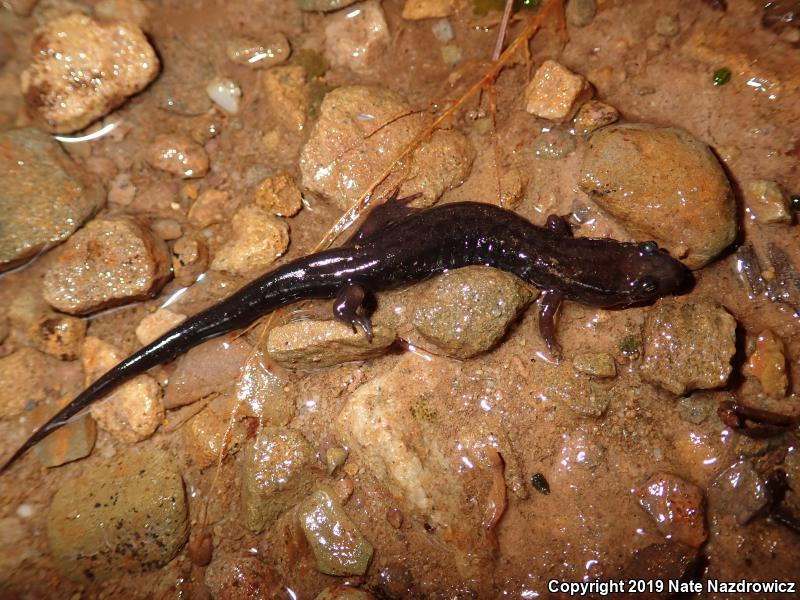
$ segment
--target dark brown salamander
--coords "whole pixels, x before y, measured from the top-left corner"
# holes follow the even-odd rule
[[[423,210],[407,207],[408,199],[392,199],[373,210],[353,237],[344,245],[289,262],[251,282],[230,297],[191,318],[119,363],[85,390],[30,437],[3,467],[1,472],[45,436],[125,380],[172,359],[204,341],[245,326],[264,315],[298,300],[336,298],[333,316],[372,335],[368,318],[356,313],[368,291],[386,290],[425,280],[435,274],[470,265],[484,265],[510,272],[543,290],[539,323],[542,336],[553,355],[559,351],[554,339],[554,316],[563,298],[598,307],[620,307],[649,302],[666,295],[687,291],[693,281],[690,271],[651,242],[624,243],[610,239],[572,238],[567,224],[560,217],[549,217],[546,229],[534,225],[513,212],[486,204],[465,202],[446,204]]]

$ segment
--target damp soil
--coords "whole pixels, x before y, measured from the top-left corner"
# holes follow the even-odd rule
[[[641,380],[635,345],[649,307],[608,312],[567,302],[558,317],[558,336],[566,358],[585,352],[607,353],[616,359],[617,377],[603,388],[611,399],[601,416],[582,415],[569,408],[572,373],[549,362],[532,306],[493,351],[465,361],[402,346],[379,358],[291,376],[295,416],[290,422],[319,452],[335,444],[334,422],[354,389],[386,374],[394,403],[425,408],[433,443],[462,486],[451,504],[474,529],[445,537],[421,514],[406,510],[398,525],[396,492],[362,464],[345,471],[354,490],[344,505],[348,515],[376,550],[366,574],[346,581],[381,598],[549,598],[548,580],[583,581],[621,577],[643,561],[662,562],[655,572],[684,574],[685,554],[666,549],[657,559],[642,558],[641,550],[666,541],[633,492],[655,472],[670,472],[706,490],[719,472],[743,455],[768,463],[798,443],[791,433],[756,441],[735,432],[713,413],[698,425],[686,419],[675,396]],[[600,0],[595,20],[585,28],[569,26],[566,46],[550,24],[529,45],[532,65],[552,57],[592,81],[598,98],[619,109],[623,120],[681,127],[708,144],[721,159],[735,188],[748,179],[774,180],[791,193],[800,194],[800,55],[788,34],[763,26],[760,3],[741,0],[703,4],[694,0]],[[296,2],[194,1],[143,2],[150,12],[145,28],[164,65],[158,80],[111,115],[123,123],[124,133],[64,147],[77,162],[96,172],[107,188],[121,171],[140,192],[129,205],[110,205],[103,211],[186,222],[186,209],[199,190],[224,188],[237,202],[250,197],[256,184],[270,173],[287,172],[299,179],[298,157],[313,122],[266,150],[263,137],[277,124],[258,91],[258,71],[228,61],[224,46],[233,36],[283,32],[294,49],[322,50],[327,15],[299,12]],[[240,510],[240,469],[237,456],[205,469],[184,444],[180,429],[163,428],[139,444],[176,455],[185,484],[192,530],[196,532],[206,502],[214,555],[210,567],[193,565],[186,547],[168,565],[101,581],[62,578],[46,543],[46,514],[56,490],[90,466],[123,457],[134,448],[100,431],[92,456],[57,468],[43,469],[31,455],[0,478],[0,519],[13,519],[22,533],[13,548],[25,555],[0,584],[0,595],[11,598],[210,597],[214,586],[206,571],[227,564],[233,585],[213,590],[220,597],[312,597],[342,579],[321,574],[290,513],[260,535],[246,530]],[[524,59],[504,70],[496,81],[496,126],[492,130],[486,103],[471,102],[453,124],[470,138],[478,156],[465,183],[444,194],[443,202],[496,198],[498,164],[519,169],[528,181],[516,211],[540,225],[552,213],[581,215],[580,235],[626,237],[624,229],[592,204],[576,185],[584,140],[578,135],[576,152],[557,160],[537,160],[530,143],[548,124],[524,112],[523,90],[530,76]],[[467,9],[449,17],[462,58],[457,64],[446,64],[429,20],[404,21],[399,0],[382,2],[391,36],[388,48],[369,69],[358,73],[331,66],[315,81],[316,93],[355,83],[385,86],[425,112],[449,103],[489,63],[497,30],[491,19]],[[714,300],[736,317],[738,340],[732,375],[725,389],[746,402],[759,394],[758,383],[741,375],[746,355],[759,332],[771,328],[785,343],[790,387],[786,397],[768,407],[788,414],[800,411],[800,319],[791,294],[758,294],[741,274],[742,254],[731,251],[700,271],[691,297]],[[763,581],[795,579],[800,558],[799,534],[762,513],[744,525],[727,516],[707,517],[710,535],[692,566],[694,578]],[[464,431],[500,431],[511,447],[505,464],[517,463],[526,492],[510,496],[493,540],[479,529],[492,486],[489,471],[458,467]],[[30,18],[0,12],[3,90],[0,123],[3,128],[30,124],[16,81],[28,63],[31,32],[42,19],[39,6]],[[212,166],[205,178],[183,182],[146,166],[144,151],[160,132],[203,136],[213,129],[205,144]],[[88,316],[88,332],[129,353],[139,347],[134,331],[143,317],[182,288],[173,281],[155,299]],[[332,202],[306,193],[304,209],[291,220],[291,244],[283,261],[309,253],[342,212]],[[762,259],[755,269],[769,275],[770,248],[779,250],[793,268],[800,266],[798,226],[764,227],[742,215],[741,241]],[[57,258],[57,248],[0,279],[0,307],[38,306],[44,274]],[[247,280],[212,273],[173,301],[170,309],[193,315]],[[205,83],[219,75],[235,79],[243,91],[241,110],[235,116],[216,111],[206,104]],[[2,452],[7,455],[26,436],[26,424],[17,418],[0,421]],[[658,17],[676,16],[681,30],[672,38],[655,33]],[[5,356],[29,343],[26,332],[6,336],[0,351]],[[723,86],[713,85],[714,71],[729,65],[739,73]],[[220,222],[205,232],[210,240],[225,239],[230,225]],[[696,34],[714,38],[703,54],[692,50]],[[165,110],[165,98],[181,98],[199,105]],[[163,385],[173,369],[168,365],[155,373]],[[76,9],[91,11],[93,2],[69,2]],[[329,306],[318,302],[301,308],[326,312]],[[509,35],[519,32],[522,24],[513,21]],[[291,311],[282,311],[276,322],[291,318]],[[424,448],[425,438],[408,442]],[[66,10],[48,1],[48,10]],[[62,392],[76,392],[74,381]]]

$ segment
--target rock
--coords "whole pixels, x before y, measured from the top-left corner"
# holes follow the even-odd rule
[[[750,459],[741,459],[720,473],[714,480],[708,490],[709,508],[716,513],[733,515],[739,525],[745,525],[764,510],[771,501],[771,497],[763,479],[756,471]]]
[[[153,233],[163,240],[168,241],[179,239],[183,233],[181,225],[178,221],[168,218],[159,218],[151,222],[150,226]]]
[[[0,133],[0,215],[0,271],[15,267],[46,249],[67,239],[104,204],[105,194],[101,185],[91,176],[79,168],[50,136],[36,129],[27,128],[8,130]]]
[[[527,180],[521,171],[516,168],[510,168],[501,175],[500,182],[500,189],[499,206],[512,210],[518,205],[522,199],[527,184]]]
[[[87,324],[83,319],[53,313],[39,317],[31,328],[31,336],[38,349],[45,353],[61,360],[73,360],[79,357],[85,336]]]
[[[658,529],[667,540],[683,543],[695,548],[700,547],[705,541],[708,535],[705,524],[704,494],[701,489],[675,475],[666,473],[655,473],[636,493],[639,503],[653,519]]]
[[[665,37],[674,37],[680,32],[680,25],[678,17],[675,15],[662,15],[656,19],[655,30],[658,35]]]
[[[268,564],[258,558],[241,557],[234,554],[223,553],[219,558],[215,557],[205,572],[205,582],[215,600],[241,600],[245,599],[264,600],[282,600],[285,596],[284,588],[278,576]]]
[[[283,426],[290,422],[295,415],[296,411],[294,398],[292,394],[288,393],[292,388],[286,375],[272,365],[264,350],[256,348],[247,358],[242,367],[241,375],[237,383],[237,399],[249,415],[257,417],[261,425]]]
[[[381,354],[394,342],[396,336],[395,331],[381,325],[373,325],[373,340],[369,342],[361,330],[354,332],[350,326],[338,321],[330,320],[301,320],[274,327],[270,330],[267,342],[267,352],[269,357],[286,368],[306,370],[317,369],[351,361],[362,360]]]
[[[25,561],[36,557],[38,553],[30,542],[31,534],[22,519],[12,516],[0,517],[0,530],[3,534],[0,538],[0,581],[4,581],[2,591],[10,591],[12,575],[19,569]]]
[[[722,392],[717,394],[705,392],[697,392],[689,396],[680,399],[677,406],[677,412],[680,418],[683,420],[696,425],[702,423],[710,416],[715,413],[721,400],[726,398],[717,398],[718,395],[728,395]]]
[[[610,378],[616,376],[616,366],[613,357],[606,353],[579,353],[573,359],[573,366],[576,371],[589,375],[602,378]]]
[[[384,13],[378,0],[367,0],[351,10],[336,14],[329,18],[325,30],[325,53],[331,64],[347,68],[359,74],[370,73],[372,66],[385,54],[389,41],[389,32]]]
[[[744,366],[745,375],[755,377],[760,381],[763,391],[767,396],[777,399],[783,398],[786,394],[788,383],[787,367],[784,346],[783,342],[771,330],[764,330],[759,335],[756,342],[755,349]]]
[[[475,157],[475,152],[469,140],[461,133],[453,130],[436,130],[425,143],[421,144],[413,154],[407,177],[401,186],[400,197],[419,192],[423,195],[412,203],[416,207],[425,207],[433,205],[445,191],[461,185],[468,176]]]
[[[734,241],[737,231],[736,206],[733,194],[724,172],[715,157],[704,144],[682,130],[635,124],[607,126],[592,135],[582,166],[579,186],[602,208],[621,221],[632,233],[644,239],[653,239],[692,269],[698,269],[712,260]]]
[[[94,7],[94,15],[101,20],[112,21],[126,21],[134,23],[139,27],[143,27],[149,16],[149,10],[141,0],[100,0]]]
[[[182,178],[197,178],[204,177],[209,169],[209,158],[204,148],[196,142],[187,137],[169,134],[163,134],[156,137],[148,148],[145,158],[148,164],[154,168]]]
[[[443,18],[436,21],[431,25],[431,30],[437,40],[444,44],[448,43],[454,39],[455,35],[452,25],[448,19]]]
[[[160,64],[155,52],[138,26],[129,22],[102,23],[81,14],[76,13],[50,21],[37,31],[32,42],[33,63],[21,74],[21,87],[29,107],[42,119],[49,130],[56,133],[70,133],[85,127],[122,104],[130,96],[144,89],[157,75]]]
[[[176,313],[168,309],[159,309],[154,312],[144,317],[140,322],[135,331],[136,337],[142,345],[147,345],[154,341],[187,319],[187,315]]]
[[[59,373],[60,361],[31,348],[24,347],[0,359],[0,419],[5,419],[19,415],[32,405],[42,401],[58,389],[60,382]]]
[[[188,218],[190,223],[201,229],[208,227],[213,224],[226,222],[230,219],[235,203],[231,200],[229,192],[213,189],[209,189],[202,192],[194,201],[188,212]]]
[[[746,210],[752,218],[761,223],[768,224],[791,224],[792,217],[789,207],[789,201],[787,196],[778,184],[772,181],[760,180],[752,180],[745,183],[742,189]]]
[[[314,478],[313,468],[315,461],[314,450],[298,431],[286,428],[275,428],[269,427],[261,430],[253,443],[246,446],[242,468],[242,511],[246,526],[255,533],[259,533],[276,521],[279,516],[308,496],[313,486]]]
[[[537,70],[525,91],[526,111],[538,117],[562,123],[571,119],[582,103],[590,99],[593,94],[593,89],[583,76],[573,73],[556,61],[546,60]]]
[[[168,410],[189,404],[215,393],[219,394],[230,390],[240,377],[242,368],[253,351],[252,346],[242,339],[238,338],[234,340],[211,340],[193,348],[177,360],[177,366],[165,390],[164,403]]]
[[[590,100],[583,104],[579,109],[575,119],[575,129],[577,133],[584,135],[588,135],[596,130],[616,122],[619,118],[619,112],[612,106],[597,100]]]
[[[308,111],[308,100],[306,94],[306,73],[303,67],[298,65],[290,65],[271,68],[261,75],[261,88],[266,101],[267,109],[280,127],[291,133],[301,132],[305,127]]]
[[[320,107],[320,116],[301,154],[300,165],[303,188],[324,195],[344,211],[351,206],[374,180],[415,136],[423,122],[415,115],[409,115],[412,107],[392,92],[383,88],[360,86],[348,86],[335,89],[325,96]]]
[[[301,11],[312,12],[328,12],[337,10],[353,4],[359,0],[298,0],[298,5]]]
[[[330,492],[324,489],[318,489],[314,494],[301,504],[298,511],[300,525],[315,556],[317,570],[325,574],[337,576],[359,576],[365,574],[373,553],[373,547],[359,531],[341,506],[334,499]]]
[[[302,206],[302,193],[292,177],[284,172],[270,177],[262,181],[256,189],[254,202],[259,207],[275,215],[286,217],[291,217],[297,214]]]
[[[711,389],[724,386],[731,372],[730,361],[735,352],[735,340],[736,320],[726,311],[711,300],[685,301],[668,298],[661,300],[649,310],[644,329],[644,359],[639,372],[644,379],[679,396],[693,389]]]
[[[55,467],[86,457],[92,452],[96,439],[97,431],[95,421],[87,414],[69,422],[60,428],[52,432],[32,449],[35,455],[42,465],[49,468]],[[46,413],[42,410],[38,410],[40,418],[36,418],[36,422],[44,423],[47,417],[55,413],[50,409]]]
[[[193,284],[201,274],[205,273],[208,267],[208,249],[204,241],[198,237],[194,236],[184,236],[176,241],[173,247],[172,265],[176,281],[183,286],[189,286]]]
[[[231,61],[255,69],[269,68],[283,63],[287,61],[291,52],[291,46],[285,35],[279,32],[274,32],[261,35],[261,42],[248,37],[240,36],[229,40],[226,46],[226,54]]]
[[[188,537],[188,517],[182,478],[174,461],[167,453],[155,450],[128,452],[120,460],[91,465],[79,476],[66,479],[55,494],[47,515],[47,536],[50,552],[60,573],[73,580],[85,583],[112,579],[124,572],[138,573],[161,567],[177,555]]]
[[[122,384],[106,395],[103,401],[92,405],[90,413],[100,427],[118,439],[127,442],[137,442],[146,439],[152,435],[164,419],[164,408],[161,400],[162,390],[154,378],[146,374],[142,374]],[[84,344],[83,363],[87,386],[121,361],[125,357],[118,349],[96,337],[87,337]]]
[[[406,0],[402,12],[402,18],[409,20],[419,20],[431,18],[440,18],[449,16],[454,13],[456,6],[455,0]]]
[[[488,267],[473,266],[455,270],[438,277],[426,287],[418,299],[413,317],[413,324],[422,335],[454,356],[468,358],[489,350],[502,338],[508,327],[534,297],[531,289],[514,276]]]
[[[607,449],[594,438],[581,431],[562,434],[562,446],[558,460],[564,471],[584,470],[593,471],[605,463],[607,453]]]
[[[313,600],[377,600],[376,596],[352,586],[343,584],[336,584],[323,589]]]
[[[674,593],[668,593],[670,582],[685,581],[687,574],[691,573],[701,555],[697,549],[682,543],[667,543],[652,544],[641,549],[635,551],[629,562],[623,568],[622,573],[625,581],[636,580],[655,580],[664,582],[664,594],[657,596],[648,595],[648,597],[669,598],[674,597]]]
[[[244,274],[262,271],[278,259],[287,250],[289,243],[289,227],[285,221],[256,206],[244,206],[236,212],[232,220],[232,238],[216,255],[211,264],[211,269],[237,274]]]
[[[579,27],[584,27],[592,23],[596,15],[597,9],[596,0],[569,0],[566,7],[565,12],[567,20],[570,24]]]
[[[220,396],[212,401],[198,414],[191,418],[187,424],[181,428],[184,446],[188,454],[199,468],[203,469],[216,463],[220,458],[237,453],[245,443],[246,433],[241,426],[239,419],[231,423],[238,408],[235,396]],[[223,450],[223,441],[225,445]]]
[[[568,132],[558,129],[549,129],[542,132],[534,139],[533,146],[534,155],[538,158],[551,160],[563,158],[574,152],[576,145],[575,137]]]
[[[240,101],[242,95],[242,90],[236,82],[228,78],[214,78],[206,87],[207,94],[214,104],[228,114],[238,114]]]
[[[448,44],[441,47],[441,55],[444,62],[449,65],[455,65],[463,60],[463,51],[460,46],[453,44]]]
[[[105,308],[151,297],[161,289],[170,276],[170,261],[168,249],[162,240],[155,237],[150,230],[134,219],[122,217],[94,219],[71,238],[64,247],[57,261],[50,268],[44,276],[43,296],[50,305],[60,311],[75,315],[82,315]]]

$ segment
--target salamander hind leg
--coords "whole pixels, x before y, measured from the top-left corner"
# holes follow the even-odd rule
[[[413,194],[399,199],[399,187],[397,187],[390,198],[370,211],[356,232],[348,242],[348,244],[358,244],[389,226],[393,223],[402,220],[420,209],[413,208],[407,205],[412,201],[419,197],[420,193]]]
[[[553,214],[548,216],[546,223],[546,228],[555,234],[568,237],[572,237],[572,231],[568,223],[566,218],[558,215]]]
[[[561,353],[561,349],[555,338],[555,317],[563,300],[563,295],[559,292],[555,290],[547,290],[542,293],[540,301],[539,324],[540,333],[548,349],[549,354],[556,362],[560,362]]]
[[[372,341],[373,335],[371,323],[368,317],[358,314],[358,309],[363,306],[364,301],[367,295],[365,289],[359,284],[354,283],[349,285],[340,292],[333,305],[333,311],[335,319],[351,326],[356,333],[357,329],[356,326],[360,327],[366,336],[367,340]]]

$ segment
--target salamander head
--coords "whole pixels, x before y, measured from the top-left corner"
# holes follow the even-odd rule
[[[650,241],[636,244],[627,244],[623,259],[623,271],[625,275],[625,280],[623,284],[627,288],[623,305],[628,305],[649,303],[663,296],[682,294],[687,292],[692,288],[694,281],[691,271],[679,261],[673,258],[665,251],[659,248],[656,242]]]

